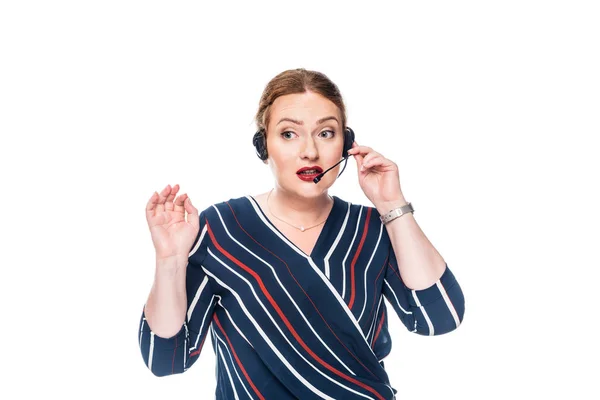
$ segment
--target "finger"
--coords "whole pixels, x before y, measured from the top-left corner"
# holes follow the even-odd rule
[[[184,205],[185,201],[188,197],[188,195],[186,194],[182,194],[175,199],[174,204],[174,211],[183,213],[185,209]]]
[[[198,210],[192,205],[191,200],[188,196],[184,203],[185,209],[187,212],[187,222],[191,225],[196,229],[199,229],[199,223],[200,223],[198,214]]]
[[[354,141],[351,148],[348,152],[351,156],[352,154],[357,163],[357,167],[360,168],[362,164],[363,158],[363,156],[356,152],[356,150],[359,146],[356,141]]]
[[[363,165],[373,159],[382,156],[381,154],[374,151],[373,151],[364,156],[362,162]]]
[[[156,212],[164,212],[165,210],[165,202],[168,195],[170,193],[171,187],[172,186],[168,185],[159,193],[159,197],[158,199],[156,208]]]
[[[148,218],[154,215],[155,210],[157,205],[158,198],[159,196],[157,192],[155,191],[152,195],[147,203],[146,208],[146,217]]]
[[[358,146],[353,146],[350,150],[349,154],[359,154],[364,155],[373,151],[372,147],[364,146],[356,145]]]
[[[362,166],[364,171],[371,169],[377,166],[384,165],[386,164],[386,160],[383,156],[379,156],[369,159],[368,161],[364,162]]]
[[[165,206],[165,210],[170,211],[174,210],[174,206],[173,201],[176,195],[180,188],[178,184],[175,184],[166,199]]]

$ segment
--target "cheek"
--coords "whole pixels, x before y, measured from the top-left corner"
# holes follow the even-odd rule
[[[339,149],[336,149],[332,151],[327,154],[327,162],[334,164],[340,160],[341,158],[342,160],[342,146],[339,146]]]
[[[277,151],[269,155],[271,159],[269,163],[273,171],[277,173],[284,173],[293,168],[296,164],[296,156],[292,151],[286,150],[277,149]]]
[[[285,166],[290,164],[290,161],[294,160],[297,156],[297,152],[290,146],[281,146],[276,148],[275,148],[271,156],[272,156],[273,162],[277,164],[279,168],[285,168]]]

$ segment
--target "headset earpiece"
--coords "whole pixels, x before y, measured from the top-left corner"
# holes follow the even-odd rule
[[[263,161],[266,161],[268,158],[268,156],[266,144],[266,138],[263,130],[258,130],[254,135],[253,140],[252,142],[255,147],[257,156]]]
[[[355,136],[354,132],[351,128],[347,126],[345,131],[344,138],[344,143],[342,157],[344,157],[348,156],[348,150],[350,150],[355,140]]]

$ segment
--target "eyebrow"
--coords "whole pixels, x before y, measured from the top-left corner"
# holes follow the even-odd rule
[[[293,120],[295,119],[285,117],[281,119],[276,125],[280,124],[281,122],[288,121],[294,123],[298,125],[302,125],[304,124],[303,121]],[[332,116],[327,116],[317,121],[317,124],[320,124],[326,121],[330,120],[334,120],[339,123],[339,122],[336,117]]]

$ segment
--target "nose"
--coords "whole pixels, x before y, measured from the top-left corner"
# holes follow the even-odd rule
[[[318,150],[315,141],[312,137],[308,136],[304,141],[304,143],[300,153],[301,158],[306,159],[310,159],[312,160],[318,158]]]

